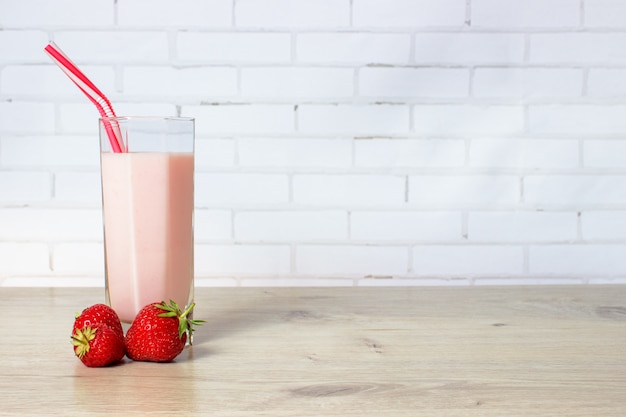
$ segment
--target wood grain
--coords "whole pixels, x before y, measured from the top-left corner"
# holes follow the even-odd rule
[[[102,415],[310,416],[623,416],[626,408],[626,286],[544,286],[538,287],[396,288],[198,288],[196,316],[208,322],[196,332],[194,343],[175,362],[164,365],[126,361],[116,367],[87,369],[73,355],[69,337],[75,311],[104,300],[102,289],[36,288],[0,288],[0,415],[86,415],[86,407]]]

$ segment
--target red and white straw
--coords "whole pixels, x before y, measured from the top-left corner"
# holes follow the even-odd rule
[[[61,50],[54,42],[50,42],[44,49],[53,60],[60,68],[76,85],[88,98],[96,106],[102,118],[117,117],[109,100],[82,72]],[[125,151],[121,133],[119,129],[119,125],[105,120],[104,123],[105,129],[111,145],[112,150],[117,153]]]

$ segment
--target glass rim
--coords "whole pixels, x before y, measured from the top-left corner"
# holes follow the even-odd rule
[[[109,122],[116,121],[114,122],[133,121],[148,121],[152,120],[171,121],[181,121],[179,122],[187,121],[195,121],[195,118],[191,117],[173,116],[114,116],[110,117],[100,117],[98,121],[105,122]]]

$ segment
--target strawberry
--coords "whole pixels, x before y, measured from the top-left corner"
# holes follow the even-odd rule
[[[75,329],[72,338],[75,353],[84,364],[89,367],[103,367],[118,362],[124,357],[125,351],[124,341],[115,330],[104,324],[97,324],[93,326],[89,325],[81,329]]]
[[[175,302],[170,299],[170,305],[164,302],[148,304],[139,311],[127,332],[125,337],[126,353],[128,357],[136,361],[169,362],[178,356],[183,350],[188,337],[192,337],[193,325],[200,325],[204,321],[190,319],[189,316],[195,304],[190,305],[183,313]]]
[[[72,333],[74,334],[77,329],[82,330],[88,326],[95,327],[99,324],[105,324],[113,330],[123,339],[124,337],[122,325],[117,313],[110,307],[104,304],[96,304],[84,309],[79,315],[77,312]]]

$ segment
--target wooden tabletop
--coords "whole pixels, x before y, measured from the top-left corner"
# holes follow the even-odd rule
[[[553,416],[624,416],[626,412],[626,286],[530,286],[526,287],[404,288],[205,288],[196,289],[196,317],[208,320],[195,334],[194,344],[172,363],[162,364],[133,362],[127,359],[121,365],[105,368],[86,368],[73,354],[69,339],[75,311],[104,300],[102,288],[0,288],[0,415],[41,415],[86,416],[90,408],[95,415],[317,416]]]

